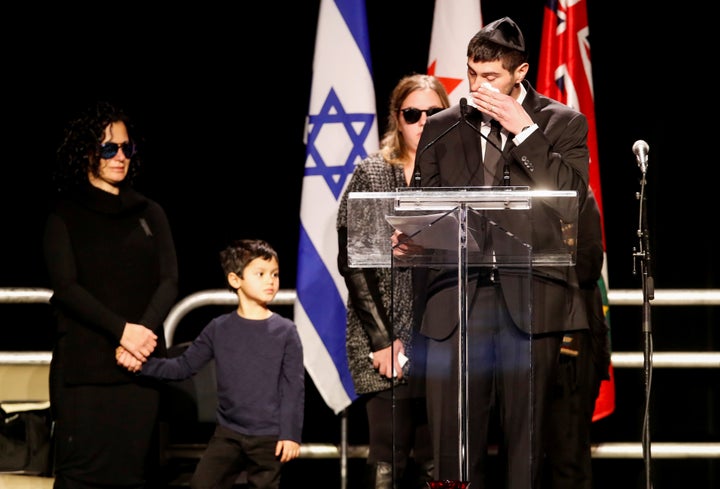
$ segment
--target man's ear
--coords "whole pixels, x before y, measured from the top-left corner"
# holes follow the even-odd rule
[[[239,289],[242,283],[242,278],[237,275],[236,273],[232,272],[230,272],[227,276],[227,281],[230,286],[234,289]]]
[[[520,65],[515,71],[516,82],[518,83],[522,82],[525,78],[528,72],[529,68],[529,63],[525,62]]]

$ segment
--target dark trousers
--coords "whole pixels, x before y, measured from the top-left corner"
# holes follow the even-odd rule
[[[278,439],[274,436],[248,436],[239,434],[221,426],[217,426],[205,452],[202,456],[191,479],[190,485],[191,489],[228,489],[232,488],[238,475],[244,470],[247,472],[247,483],[249,489],[279,489],[282,464],[275,455],[275,451]]]
[[[366,395],[366,408],[369,430],[369,445],[368,464],[375,464],[381,462],[392,464],[396,481],[404,475],[412,452],[415,462],[420,465],[427,463],[432,459],[432,448],[424,398],[407,396],[408,386],[403,385],[395,388],[395,400],[391,390]],[[393,440],[393,425],[396,434]],[[393,458],[393,444],[395,449]]]
[[[502,475],[509,489],[529,489],[538,487],[543,451],[542,431],[549,384],[555,377],[557,355],[562,337],[560,333],[531,338],[516,327],[509,315],[500,289],[496,286],[478,287],[470,309],[467,327],[467,386],[466,411],[468,430],[463,429],[459,406],[459,327],[449,337],[441,341],[428,339],[427,372],[427,389],[428,409],[436,468],[436,479],[461,479],[462,462],[460,434],[466,435],[467,449],[465,460],[469,466],[468,478],[474,489],[484,489],[489,482],[488,477],[491,468],[488,463],[489,431],[499,432],[500,458],[506,465]],[[491,427],[491,413],[496,413],[499,427]]]
[[[575,344],[569,355],[559,354],[557,378],[551,392],[551,403],[548,415],[546,440],[547,456],[543,487],[547,489],[592,489],[592,477],[591,428],[595,402],[598,392],[601,378],[593,362],[591,349],[592,345],[589,331],[581,331],[568,335]]]

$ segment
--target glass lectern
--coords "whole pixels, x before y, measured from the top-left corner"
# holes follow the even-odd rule
[[[350,267],[423,267],[450,277],[457,287],[457,309],[445,312],[451,316],[456,314],[459,331],[457,358],[458,454],[460,480],[468,481],[468,440],[473,434],[468,425],[468,349],[475,343],[467,331],[468,311],[468,288],[474,285],[473,279],[478,273],[505,272],[514,279],[513,297],[508,298],[520,311],[520,317],[512,318],[526,331],[532,332],[532,291],[530,276],[537,271],[575,265],[578,206],[576,191],[550,191],[530,190],[526,187],[461,187],[455,188],[405,188],[390,192],[353,192],[348,195],[348,258]],[[401,259],[394,257],[391,240],[394,230],[400,230],[423,249],[411,257]],[[526,364],[528,390],[533,383],[530,346],[528,342]],[[532,410],[528,404],[527,415],[532,427]],[[534,222],[553,223],[535,226]]]

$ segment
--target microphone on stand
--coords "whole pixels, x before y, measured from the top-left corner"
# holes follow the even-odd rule
[[[466,115],[467,105],[468,107],[467,99],[464,97],[460,99],[460,108],[462,116],[462,120],[486,141],[486,143],[494,147],[499,153],[503,161],[503,175],[502,186],[510,186],[510,172],[509,163],[500,147],[492,141],[485,135],[473,124],[467,120]]]
[[[643,140],[638,140],[632,145],[632,150],[636,157],[638,165],[642,173],[645,174],[647,170],[647,164],[649,148],[648,143]]]
[[[436,137],[424,146],[420,151],[416,153],[414,173],[413,174],[413,187],[418,188],[420,187],[421,179],[421,174],[420,169],[417,163],[419,162],[420,158],[424,153],[426,151],[437,142],[448,134],[452,130],[459,125],[464,118],[464,113],[462,113],[462,103],[461,105],[461,118],[460,118],[448,127],[441,133]]]

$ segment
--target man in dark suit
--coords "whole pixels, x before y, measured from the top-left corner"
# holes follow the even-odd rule
[[[467,275],[466,365],[461,364],[458,304],[458,269],[417,267],[416,294],[423,310],[418,311],[420,333],[428,338],[427,363],[427,394],[436,465],[436,478],[458,480],[466,474],[474,489],[482,489],[490,483],[487,453],[494,429],[499,434],[500,458],[507,464],[501,475],[510,489],[528,489],[538,487],[544,443],[542,439],[550,386],[555,380],[563,331],[589,328],[584,302],[578,299],[575,267],[565,265],[533,266],[530,259],[527,268],[503,266],[502,259],[494,266],[469,267]],[[470,98],[429,118],[420,141],[414,168],[421,187],[517,186],[531,190],[575,191],[577,207],[583,206],[588,191],[589,155],[587,144],[588,124],[583,114],[536,92],[526,79],[529,67],[523,35],[515,22],[506,17],[486,25],[470,40],[467,51]],[[508,240],[505,230],[520,234],[536,251],[563,242],[564,224],[577,218],[577,212],[540,202],[526,212],[500,212],[489,220],[481,213],[470,213],[468,228],[474,233],[487,229],[498,257],[503,255],[499,247]],[[501,141],[495,144],[503,152],[497,165],[490,168],[487,139],[492,119],[501,125]],[[466,372],[465,421],[460,415],[460,368]],[[413,250],[413,243],[402,236],[393,253],[399,258]],[[497,430],[491,423],[498,418]]]

